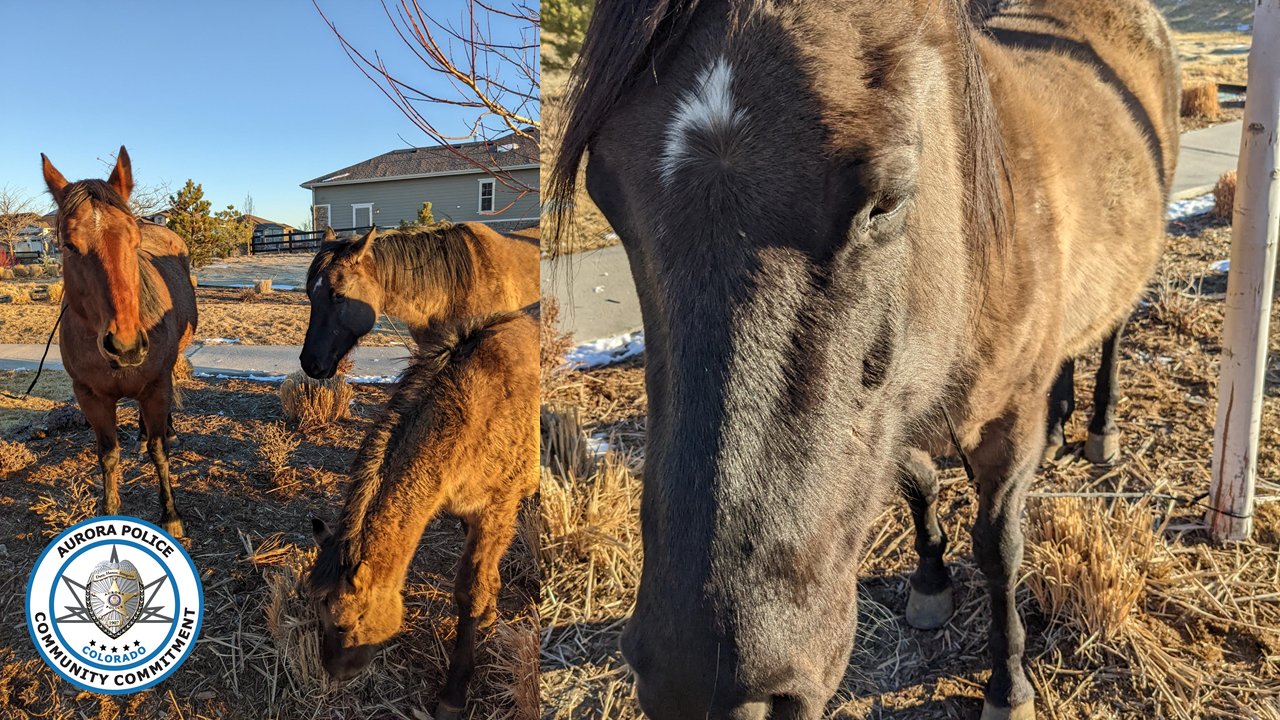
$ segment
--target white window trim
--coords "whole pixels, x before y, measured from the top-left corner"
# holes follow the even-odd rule
[[[313,208],[312,221],[314,226],[316,218],[315,208],[324,207],[326,210],[325,216],[326,215],[328,226],[332,226],[333,221],[331,204],[313,204]],[[315,230],[324,230],[324,228],[312,228]]]
[[[478,180],[478,198],[477,213],[483,215],[490,215],[496,213],[496,180],[493,178],[482,178]],[[488,210],[483,209],[483,199],[484,201],[483,189],[486,184],[490,185],[492,189],[490,196],[492,207]]]
[[[352,204],[352,228],[365,227],[357,223],[357,213],[359,209],[367,208],[369,212],[369,227],[374,225],[373,211],[374,205],[373,203],[360,203],[356,204]]]

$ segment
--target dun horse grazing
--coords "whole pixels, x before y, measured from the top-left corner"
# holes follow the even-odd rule
[[[403,614],[402,591],[415,550],[428,522],[443,510],[462,518],[467,535],[453,590],[459,619],[456,643],[435,718],[460,718],[474,664],[475,631],[495,620],[499,585],[499,561],[513,539],[520,502],[538,489],[537,454],[538,330],[531,318],[519,312],[447,322],[424,334],[416,354],[384,412],[365,439],[353,467],[353,481],[338,527],[332,532],[322,520],[312,521],[320,551],[309,579],[321,621],[323,665],[337,679],[351,678],[370,663],[378,648],[399,632]]]
[[[104,486],[101,513],[119,514],[119,448],[116,411],[120,398],[136,398],[145,444],[160,481],[160,525],[177,538],[183,536],[183,523],[174,503],[168,461],[172,423],[171,412],[175,393],[172,374],[177,358],[190,341],[198,318],[185,241],[167,228],[135,219],[127,203],[134,184],[129,157],[123,145],[108,181],[90,179],[69,183],[43,154],[43,175],[58,208],[58,235],[63,252],[64,312],[59,338],[62,361],[73,382],[74,394],[97,438],[97,449]]]
[[[352,241],[338,241],[331,227],[326,232],[325,241],[308,270],[307,289],[311,303],[311,316],[300,360],[303,370],[313,378],[328,378],[334,376],[339,362],[366,333],[370,332],[382,312],[406,321],[416,341],[421,343],[429,325],[439,319],[466,317],[520,309],[537,301],[539,269],[537,245],[529,240],[503,235],[478,222],[455,225],[444,224],[428,229],[379,233],[376,228]]]
[[[1135,304],[1162,250],[1164,204],[1176,157],[1178,82],[1167,26],[1148,0],[1014,0],[992,17],[965,0],[791,0],[599,0],[575,71],[563,147],[551,179],[552,207],[567,209],[585,151],[587,189],[625,244],[642,308],[647,349],[648,437],[642,510],[644,561],[636,608],[621,640],[645,711],[651,718],[816,718],[846,672],[856,618],[856,577],[870,527],[899,486],[915,517],[920,565],[912,578],[907,620],[919,627],[939,627],[954,611],[930,457],[951,452],[953,434],[975,473],[979,502],[973,547],[989,588],[991,671],[983,718],[1032,718],[1034,693],[1023,668],[1024,632],[1013,590],[1023,554],[1022,499],[1045,448],[1048,393],[1063,362],[1112,335]]]

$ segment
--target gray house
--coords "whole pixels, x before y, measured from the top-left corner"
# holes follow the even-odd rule
[[[510,135],[491,140],[454,145],[395,150],[303,183],[302,187],[312,190],[313,228],[331,226],[337,229],[362,228],[375,225],[385,228],[416,220],[424,202],[431,202],[435,220],[483,222],[505,232],[537,225],[539,216],[538,194],[527,190],[539,188],[538,132],[530,129],[531,139]],[[477,166],[500,169],[497,178]]]

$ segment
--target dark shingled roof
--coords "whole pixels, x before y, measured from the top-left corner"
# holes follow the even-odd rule
[[[401,177],[437,173],[479,171],[469,158],[484,165],[505,168],[539,163],[538,130],[530,129],[526,138],[511,134],[486,141],[479,141],[450,146],[439,146],[393,150],[365,161],[323,175],[301,184],[305,188],[323,186],[329,182],[340,183],[391,179]]]

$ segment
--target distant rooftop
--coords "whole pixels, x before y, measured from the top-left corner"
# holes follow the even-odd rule
[[[327,185],[377,181],[425,175],[473,172],[481,172],[476,163],[489,167],[506,168],[539,164],[538,133],[537,129],[529,129],[527,138],[513,133],[486,141],[478,141],[448,146],[437,146],[394,150],[348,167],[338,169],[303,183],[301,187],[310,188]]]

